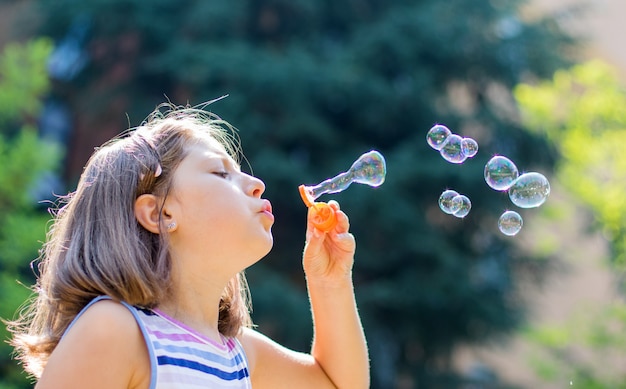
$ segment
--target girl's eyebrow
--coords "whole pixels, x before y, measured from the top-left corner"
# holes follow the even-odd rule
[[[231,167],[235,170],[237,171],[241,171],[241,166],[231,157],[225,157],[224,159],[223,157],[224,163],[224,164]]]
[[[230,156],[219,152],[211,151],[207,151],[209,152],[204,153],[203,157],[206,162],[219,161],[223,164],[225,168],[231,168],[239,172],[241,169],[240,165]]]

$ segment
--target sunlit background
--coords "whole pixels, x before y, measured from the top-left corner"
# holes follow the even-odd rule
[[[358,246],[354,275],[359,305],[372,355],[372,388],[626,388],[626,311],[623,276],[626,263],[626,75],[626,2],[619,0],[488,0],[354,0],[350,1],[276,0],[205,1],[143,0],[0,0],[0,318],[11,319],[28,296],[34,276],[30,267],[45,237],[48,201],[72,189],[92,149],[128,127],[136,126],[162,101],[193,105],[229,94],[209,108],[238,128],[252,172],[264,180],[276,215],[274,251],[247,272],[254,303],[253,317],[260,330],[291,348],[306,351],[311,339],[310,315],[300,263],[306,210],[296,188],[301,184],[314,184],[346,170],[358,155],[375,148],[387,159],[387,181],[377,189],[357,185],[321,200],[337,199],[349,215]],[[494,154],[510,157],[521,171],[539,171],[550,179],[551,195],[540,208],[518,209],[505,194],[489,189],[482,175],[485,164]],[[426,132],[437,122],[479,143],[479,154],[461,164],[449,164],[426,144]],[[15,389],[33,387],[11,356],[11,347],[0,344],[0,388]],[[472,199],[472,211],[463,219],[444,214],[436,203],[441,192],[453,188]],[[522,230],[512,238],[499,232],[496,220],[505,209],[515,209],[525,218]]]

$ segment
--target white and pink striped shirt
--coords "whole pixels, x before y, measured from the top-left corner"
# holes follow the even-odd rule
[[[149,352],[151,367],[151,378],[150,389],[214,388],[227,389],[252,389],[248,367],[244,351],[239,341],[235,338],[221,337],[221,343],[212,340],[159,311],[134,307],[122,302],[133,314],[143,334]],[[92,304],[103,299],[111,299],[105,295],[91,301],[77,316],[75,320]]]

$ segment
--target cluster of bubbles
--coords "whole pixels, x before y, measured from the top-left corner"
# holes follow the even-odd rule
[[[448,127],[440,124],[436,124],[427,132],[427,142],[433,149],[437,150],[444,159],[450,163],[461,164],[468,158],[474,157],[478,151],[478,144],[473,138],[464,138],[451,132]],[[469,214],[471,207],[471,201],[466,195],[460,194],[454,190],[448,189],[443,192],[439,199],[439,207],[444,212],[455,216],[459,218],[463,218]]]
[[[444,191],[441,195],[439,199],[439,205],[441,210],[448,214],[454,215],[459,218],[463,218],[469,214],[471,207],[471,202],[468,197],[453,190],[449,189]]]
[[[512,203],[521,208],[537,208],[545,202],[550,193],[550,184],[545,176],[536,172],[529,172],[520,175],[517,166],[509,159],[503,156],[493,156],[485,166],[484,177],[487,184],[493,189],[499,191],[506,191]],[[434,149],[439,151],[441,155],[446,161],[457,164],[463,163],[466,159],[475,156],[478,150],[478,143],[471,138],[464,138],[451,132],[445,125],[437,124],[430,129],[427,134],[427,142]],[[448,188],[439,197],[439,206],[442,211],[460,218],[467,216],[471,208],[471,202],[468,197]],[[523,223],[521,215],[515,211],[507,210],[500,217],[498,223],[499,231],[508,236],[514,236],[521,230]]]
[[[470,158],[476,155],[478,151],[478,144],[473,138],[464,138],[456,134],[453,134],[445,125],[437,124],[428,131],[427,138],[428,144],[434,149],[440,152],[440,154],[446,161],[457,164],[463,163],[468,158]]]
[[[520,175],[517,166],[509,159],[503,156],[493,156],[485,166],[484,173],[484,177],[487,184],[493,189],[499,191],[506,191],[512,203],[521,208],[533,208],[538,207],[545,202],[550,193],[550,186],[549,182],[545,176],[536,172],[528,172]],[[521,230],[523,223],[522,217],[516,211],[506,211],[500,218],[498,223],[500,231],[506,235],[512,236],[517,234]]]

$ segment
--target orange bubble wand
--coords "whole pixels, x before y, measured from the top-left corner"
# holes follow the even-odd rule
[[[315,200],[323,194],[330,193],[338,193],[348,188],[352,182],[364,184],[374,187],[378,187],[384,182],[386,174],[386,163],[384,157],[377,151],[373,150],[360,156],[352,165],[348,171],[326,180],[314,186],[299,185],[299,191],[305,205],[309,208],[309,212],[314,212],[312,223],[316,228],[322,231],[327,232],[331,231],[336,225],[337,221],[334,209],[324,202],[315,202]]]

